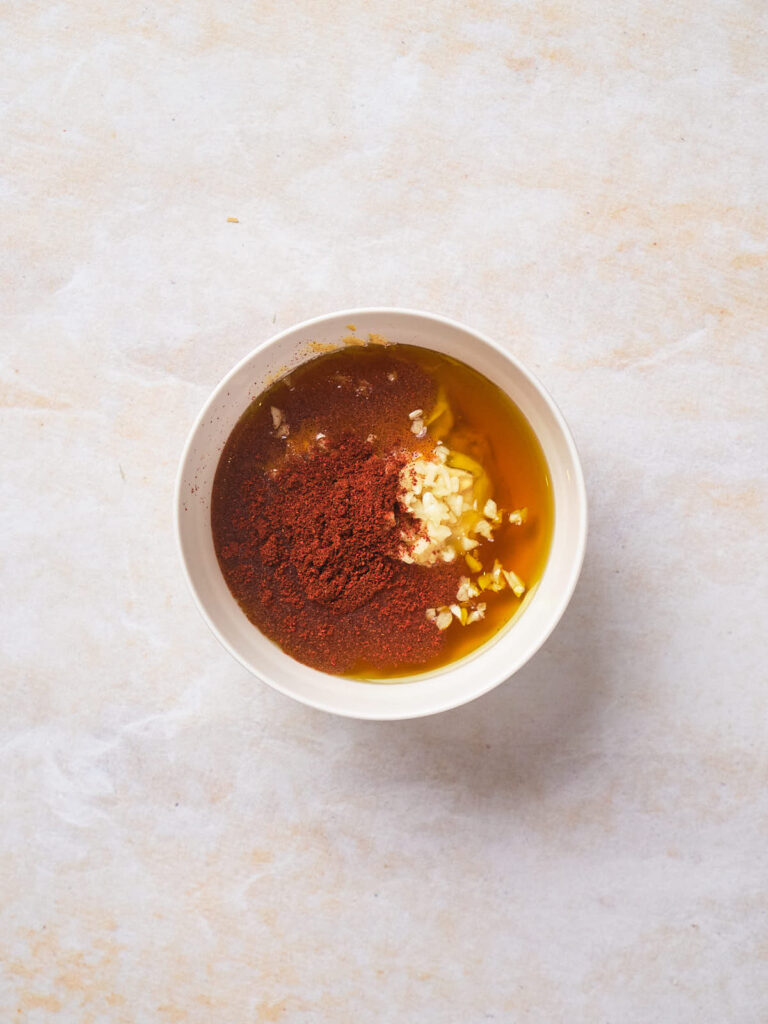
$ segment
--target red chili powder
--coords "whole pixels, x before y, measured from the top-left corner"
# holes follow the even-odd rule
[[[425,617],[425,609],[454,601],[460,569],[455,566],[422,567],[403,563],[397,557],[401,529],[412,521],[398,501],[400,457],[378,455],[371,444],[346,436],[333,445],[286,458],[277,470],[265,471],[262,463],[241,479],[238,504],[215,530],[218,557],[230,589],[252,622],[296,659],[326,672],[353,673],[366,669],[405,671],[419,667],[440,653],[444,636]]]

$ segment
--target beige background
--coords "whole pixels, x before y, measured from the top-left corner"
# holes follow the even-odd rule
[[[342,1022],[763,1023],[768,1020],[768,783],[766,634],[768,318],[768,8],[761,0],[507,3],[114,3],[9,3],[1,9],[0,175],[2,402],[0,793],[0,1020],[42,1024],[234,1024]],[[542,378],[564,410],[582,451],[591,504],[591,534],[582,582],[551,643],[510,683],[468,707],[428,720],[386,725],[339,720],[295,705],[245,674],[205,630],[180,575],[170,519],[174,475],[184,438],[209,389],[251,346],[291,323],[332,309],[371,304],[424,308],[462,320],[502,340]]]

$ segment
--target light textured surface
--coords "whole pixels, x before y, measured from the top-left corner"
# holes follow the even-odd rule
[[[7,4],[2,10],[0,195],[2,372],[0,871],[0,1020],[42,1024],[260,1024],[264,1022],[532,1022],[764,1024],[768,1017],[768,804],[766,629],[768,330],[768,8],[760,0],[476,3],[112,3]],[[248,677],[205,631],[181,578],[171,527],[173,477],[184,438],[209,389],[238,358],[275,330],[323,311],[366,304],[424,308],[462,320],[504,341],[543,378],[568,417],[583,456],[593,517],[583,578],[564,621],[542,653],[507,685],[472,705],[433,719],[382,725],[335,719],[297,706]]]

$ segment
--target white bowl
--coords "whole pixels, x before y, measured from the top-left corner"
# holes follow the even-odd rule
[[[433,714],[468,702],[507,680],[541,647],[563,614],[579,577],[586,543],[587,509],[583,476],[574,442],[559,410],[542,386],[517,360],[492,340],[454,321],[423,312],[376,308],[344,311],[316,318],[283,331],[251,352],[218,384],[195,422],[182,455],[176,490],[176,521],[178,545],[189,585],[204,619],[224,647],[251,672],[281,692],[317,709],[362,719],[402,719]],[[249,401],[283,373],[331,345],[339,348],[351,322],[362,338],[373,332],[390,340],[435,350],[466,362],[501,387],[523,412],[542,446],[550,472],[554,498],[554,525],[551,549],[543,576],[512,624],[471,655],[440,670],[385,684],[362,682],[317,671],[294,660],[250,623],[228,590],[215,555],[210,522],[210,500],[214,476],[222,447]]]

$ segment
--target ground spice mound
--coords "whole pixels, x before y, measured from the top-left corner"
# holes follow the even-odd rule
[[[284,555],[294,570],[298,587],[307,598],[342,613],[353,611],[392,581],[399,542],[398,473],[401,462],[392,457],[386,460],[375,455],[370,444],[345,437],[335,448],[291,460],[268,483],[267,518],[283,540]]]
[[[224,538],[219,531],[218,557],[233,594],[254,623],[298,660],[320,669],[342,673],[355,671],[360,664],[383,668],[399,665],[419,667],[439,653],[445,637],[425,618],[425,608],[454,600],[459,570],[447,566],[436,570],[403,563],[397,557],[401,531],[408,517],[398,500],[398,474],[405,456],[376,454],[373,444],[345,435],[338,443],[286,458],[278,470],[257,472],[241,482],[240,499]]]

